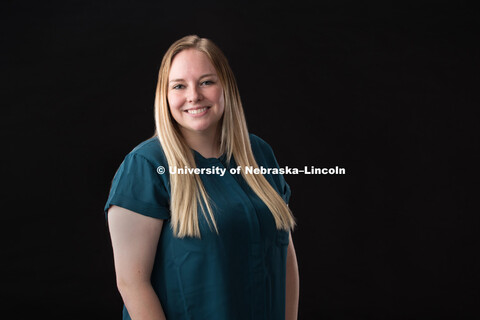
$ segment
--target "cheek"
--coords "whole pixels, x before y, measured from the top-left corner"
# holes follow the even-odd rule
[[[181,100],[177,95],[173,94],[168,94],[167,97],[168,104],[171,112],[174,113],[178,113],[178,111],[182,105]]]
[[[221,88],[217,94],[217,99],[218,103],[221,108],[221,110],[224,110],[225,101],[224,96],[223,91]]]

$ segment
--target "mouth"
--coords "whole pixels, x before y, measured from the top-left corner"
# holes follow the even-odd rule
[[[185,112],[192,115],[198,115],[206,113],[207,110],[211,108],[212,107],[206,106],[208,107],[196,107],[185,110],[183,111]]]

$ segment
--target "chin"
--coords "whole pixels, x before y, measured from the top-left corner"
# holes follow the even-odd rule
[[[200,124],[196,125],[193,125],[185,127],[188,131],[201,133],[204,132],[208,131],[213,128],[213,126],[209,124]]]

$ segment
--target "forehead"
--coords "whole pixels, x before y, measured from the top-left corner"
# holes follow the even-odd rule
[[[169,75],[169,79],[175,78],[179,78],[186,79],[190,77],[197,77],[201,76],[205,74],[216,74],[216,71],[213,65],[210,61],[206,54],[202,52],[195,49],[187,49],[178,53],[174,58],[171,64]]]

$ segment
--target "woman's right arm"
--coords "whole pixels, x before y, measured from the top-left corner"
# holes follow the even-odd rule
[[[114,256],[114,261],[116,274],[117,286],[131,318],[134,320],[164,320],[166,319],[159,299],[152,286],[150,280],[159,237],[163,226],[163,220],[157,219],[142,215],[121,207],[113,206],[108,211],[108,221]]]

